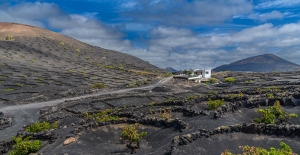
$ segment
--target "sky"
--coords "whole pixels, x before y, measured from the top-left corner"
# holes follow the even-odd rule
[[[89,44],[130,54],[140,58],[162,68],[168,67],[172,67],[176,69],[211,69],[224,64],[228,64],[241,59],[267,53],[274,54],[292,62],[300,64],[300,0],[42,0],[38,1],[32,0],[0,0],[0,22],[11,22],[27,24],[44,28],[69,36]]]

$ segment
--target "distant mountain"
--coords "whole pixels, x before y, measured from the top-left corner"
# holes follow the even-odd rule
[[[300,65],[290,62],[275,55],[271,54],[262,54],[264,55],[260,55],[248,58],[225,65],[220,66],[212,70],[215,71],[240,71],[244,71],[263,72],[282,71],[287,71],[300,70]]]
[[[173,73],[173,72],[177,72],[177,70],[171,67],[166,67],[165,70],[166,70]]]

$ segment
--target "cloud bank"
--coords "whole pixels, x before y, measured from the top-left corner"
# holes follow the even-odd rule
[[[22,23],[55,30],[60,33],[77,39],[90,44],[131,54],[147,61],[162,68],[170,66],[178,69],[201,68],[212,68],[248,57],[266,53],[274,53],[293,62],[297,63],[300,57],[300,22],[285,23],[281,25],[271,24],[269,20],[283,20],[289,13],[275,10],[262,12],[258,12],[253,10],[274,7],[288,7],[288,1],[278,0],[270,2],[263,2],[255,6],[249,0],[215,0],[214,2],[207,0],[196,0],[192,1],[178,0],[140,0],[138,1],[132,0],[123,1],[117,6],[120,11],[120,16],[130,20],[124,23],[105,23],[97,18],[97,12],[72,13],[64,12],[57,4],[44,2],[26,3],[20,3],[16,5],[0,5],[0,21]],[[237,29],[233,28],[232,20],[251,20],[258,21],[258,24],[244,27]],[[203,30],[198,30],[198,26],[209,25],[218,25],[217,23],[229,24],[229,30],[224,31],[217,27],[208,32]],[[138,39],[132,40],[126,38],[128,32],[144,32]],[[142,44],[142,46],[135,46],[136,42]],[[295,1],[293,5],[299,5]]]

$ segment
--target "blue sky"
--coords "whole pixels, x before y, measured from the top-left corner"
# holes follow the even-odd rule
[[[27,24],[49,29],[93,45],[126,53],[136,56],[162,68],[170,66],[177,69],[202,68],[212,68],[251,56],[268,53],[272,53],[300,65],[300,0],[183,0],[43,0],[39,1],[29,0],[1,0],[0,5],[0,22],[14,22]]]

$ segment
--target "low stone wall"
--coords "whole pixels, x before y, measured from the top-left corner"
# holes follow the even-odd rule
[[[12,124],[12,118],[8,117],[5,117],[3,112],[0,112],[0,130],[2,130],[11,126]]]
[[[293,138],[297,136],[300,136],[300,125],[278,124],[280,125],[270,124],[266,124],[268,125],[262,124],[251,123],[249,124],[238,124],[226,126],[221,126],[217,128],[216,128],[212,131],[201,129],[197,131],[192,133],[174,137],[171,144],[171,149],[170,153],[173,155],[177,154],[177,150],[179,146],[186,145],[187,145],[198,139],[204,138],[208,138],[215,135],[227,133],[240,132],[250,134],[257,134],[262,135],[260,134],[269,135],[284,136],[288,137]]]

